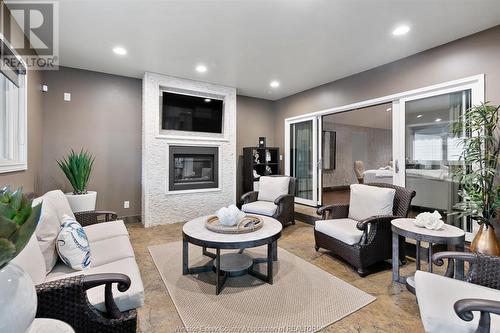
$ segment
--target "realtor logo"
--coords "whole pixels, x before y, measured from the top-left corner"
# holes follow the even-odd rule
[[[10,44],[24,60],[29,69],[50,70],[58,69],[59,57],[59,38],[58,3],[54,1],[5,1],[2,7],[1,24],[2,33],[5,41],[9,42]],[[2,64],[9,60],[2,56]],[[15,56],[12,56],[12,61],[16,61]]]

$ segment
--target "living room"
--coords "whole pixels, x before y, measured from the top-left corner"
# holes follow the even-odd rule
[[[18,288],[0,287],[0,332],[157,332],[242,331],[437,332],[462,331],[495,332],[500,330],[499,280],[498,153],[497,125],[500,94],[500,7],[497,1],[353,1],[119,1],[60,1],[43,4],[2,1],[2,111],[0,117],[0,189],[1,214],[0,243],[0,273],[17,266]],[[78,252],[72,237],[82,235],[87,250]],[[478,143],[476,152],[458,145],[456,139]],[[482,299],[479,305],[459,301],[470,298]],[[475,272],[480,265],[488,265],[489,273]],[[43,22],[52,24],[49,30],[39,29]],[[78,290],[77,296],[65,297],[69,290]],[[462,121],[483,115],[483,121]]]

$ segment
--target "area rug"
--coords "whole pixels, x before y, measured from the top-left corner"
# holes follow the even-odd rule
[[[182,276],[182,242],[174,242],[166,244],[148,247],[149,251],[185,326],[186,332],[315,332],[375,301],[375,297],[370,295],[283,249],[278,248],[278,261],[274,265],[274,284],[270,285],[248,275],[238,277],[228,278],[221,295],[215,296],[215,274],[211,272]],[[190,267],[208,262],[209,258],[202,256],[200,248],[190,244],[189,260]],[[248,249],[244,252],[253,256],[264,257],[266,253],[266,248]],[[265,272],[265,264],[260,264],[259,269]]]

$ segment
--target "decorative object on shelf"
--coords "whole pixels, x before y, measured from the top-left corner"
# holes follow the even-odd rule
[[[32,201],[19,189],[12,193],[9,188],[2,188],[0,192],[0,309],[0,332],[26,332],[36,316],[37,300],[35,288],[29,275],[17,265],[9,262],[19,254],[29,242],[39,220],[42,204],[32,207]]]
[[[271,162],[272,158],[271,156],[271,152],[268,150],[265,151],[266,155],[266,162]]]
[[[438,230],[442,228],[444,224],[441,214],[437,211],[436,210],[432,213],[428,212],[425,212],[418,214],[414,220],[414,224],[419,227],[425,228],[431,230]]]
[[[232,226],[221,225],[218,216],[211,216],[207,219],[206,224],[207,229],[211,231],[219,233],[232,234],[239,234],[252,232],[260,229],[263,225],[263,221],[260,217],[252,215],[248,215],[243,218],[237,224]]]
[[[500,140],[498,133],[500,118],[500,106],[491,105],[487,102],[480,105],[471,107],[453,126],[453,133],[460,139],[463,149],[461,157],[465,164],[454,173],[454,178],[459,181],[462,189],[459,194],[463,200],[454,206],[461,211],[460,216],[468,216],[481,225],[471,244],[471,251],[500,257],[500,245],[495,235],[494,229],[492,224],[500,207],[500,184],[495,181],[497,168],[499,163],[500,147]],[[472,133],[471,137],[463,134],[465,133]]]
[[[266,175],[272,175],[273,173],[271,167],[268,165],[266,165]]]
[[[258,152],[256,151],[258,150],[254,150],[253,155],[254,159],[254,163],[259,164],[259,158],[260,156]]]
[[[218,219],[220,224],[226,226],[233,226],[235,225],[242,219],[246,216],[246,214],[240,210],[234,205],[230,205],[229,207],[223,207],[217,211],[216,215]]]
[[[265,148],[266,146],[266,137],[259,137],[259,148]]]
[[[261,178],[260,177],[260,176],[255,169],[254,171],[253,169],[253,175],[255,179]]]
[[[93,191],[87,191],[87,186],[91,173],[95,157],[82,149],[79,154],[72,150],[67,157],[57,161],[59,166],[66,176],[73,188],[73,193],[66,193],[66,196],[73,211],[74,212],[90,211],[95,210],[95,207],[97,192]]]

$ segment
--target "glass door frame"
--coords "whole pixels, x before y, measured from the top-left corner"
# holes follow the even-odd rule
[[[322,183],[321,161],[319,154],[322,144],[319,136],[321,132],[321,116],[307,116],[303,117],[299,117],[291,119],[285,119],[285,175],[291,176],[290,164],[292,157],[290,154],[291,145],[290,136],[291,127],[294,124],[312,121],[312,159],[311,163],[312,173],[312,199],[308,200],[303,198],[295,197],[295,202],[306,205],[316,207],[321,205],[321,196],[319,192]]]
[[[484,101],[484,80],[470,80],[462,82],[453,81],[453,85],[446,86],[446,84],[439,88],[428,91],[417,92],[409,96],[406,96],[393,101],[393,155],[395,163],[394,166],[395,169],[393,183],[400,186],[405,187],[406,183],[406,167],[405,163],[406,145],[406,124],[406,103],[408,102],[467,90],[471,90],[471,106],[478,105]],[[473,221],[473,233],[466,232],[466,241],[471,241],[480,226]]]

